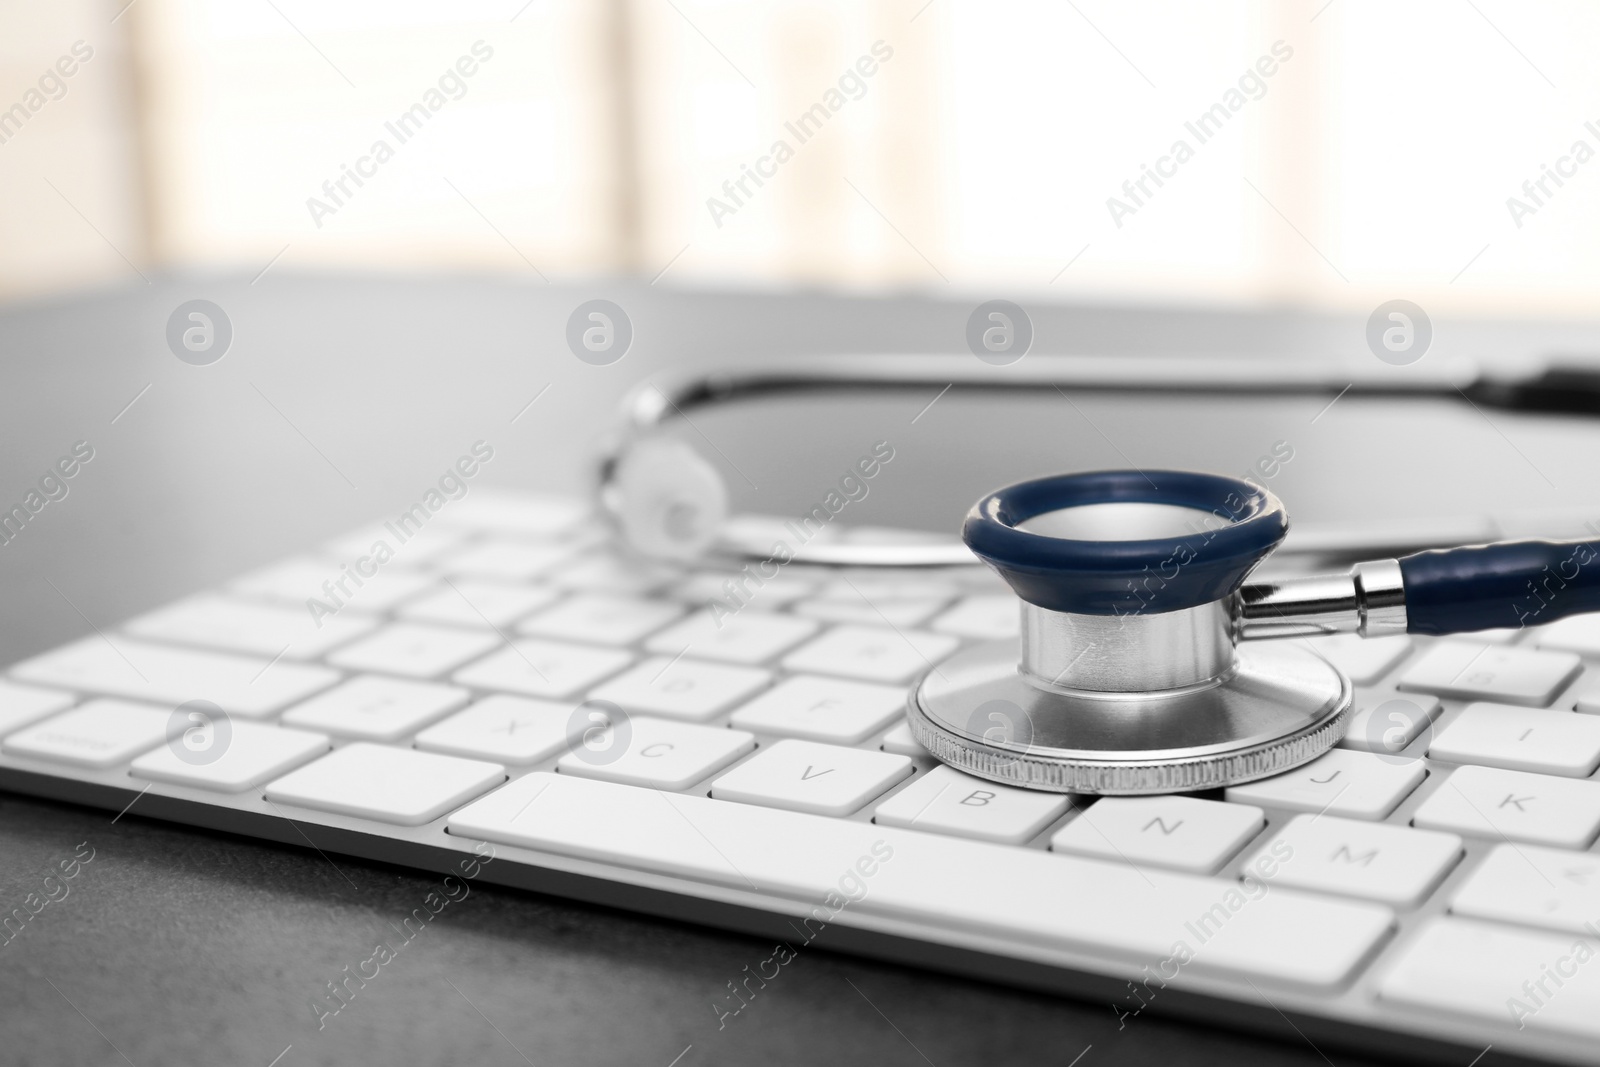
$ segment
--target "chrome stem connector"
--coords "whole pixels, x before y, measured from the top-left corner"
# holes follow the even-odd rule
[[[1099,691],[1109,693],[1171,690],[1205,683],[1225,676],[1233,667],[1236,641],[1358,633],[1366,637],[1406,632],[1407,620],[1402,574],[1396,559],[1358,563],[1346,574],[1308,576],[1245,585],[1234,598],[1176,611],[1149,614],[1091,615],[1051,611],[1023,601],[1021,607],[1021,673],[1034,684],[1048,690]]]
[[[1398,560],[1390,559],[1357,563],[1346,575],[1316,575],[1245,584],[1236,595],[1234,612],[1236,637],[1242,640],[1316,636],[1340,633],[1358,633],[1365,637],[1405,633],[1408,625],[1403,577]]]

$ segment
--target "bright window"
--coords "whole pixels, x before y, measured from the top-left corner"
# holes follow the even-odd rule
[[[1112,3],[1108,0],[464,0],[448,5],[410,0],[60,0],[49,5],[8,5],[0,22],[0,272],[0,292],[29,293],[179,266],[257,271],[270,262],[316,267],[490,270],[543,278],[622,272],[684,284],[822,285],[1129,301],[1215,301],[1363,308],[1399,295],[1456,311],[1583,312],[1600,279],[1599,9],[1571,0],[1380,3],[1375,0]],[[47,73],[80,42],[93,51],[57,95]]]

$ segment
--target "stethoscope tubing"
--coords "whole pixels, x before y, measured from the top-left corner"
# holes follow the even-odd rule
[[[1378,363],[1270,358],[1031,356],[1009,366],[992,366],[965,355],[892,355],[826,356],[664,376],[635,388],[623,401],[621,425],[601,457],[599,482],[604,503],[620,457],[631,441],[697,409],[728,402],[849,389],[854,392],[956,387],[998,392],[1037,392],[1042,389],[1138,395],[1181,392],[1187,395],[1434,398],[1523,413],[1600,414],[1600,372],[1582,368],[1540,368],[1518,375],[1487,375],[1470,362],[1441,360],[1398,368]],[[1600,610],[1600,541],[1526,541],[1421,551],[1400,559],[1411,632],[1434,634],[1548,622],[1565,615]],[[960,542],[807,545],[795,559],[827,566],[934,567],[974,563],[972,553]],[[761,558],[769,546],[723,541],[715,551],[726,558]],[[1437,528],[1398,548],[1440,543]]]

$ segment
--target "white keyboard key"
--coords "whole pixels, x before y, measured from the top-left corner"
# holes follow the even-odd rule
[[[956,566],[945,569],[945,574],[963,595],[974,596],[994,596],[999,595],[1014,596],[1009,587],[991,568],[980,566]]]
[[[609,552],[602,552],[578,558],[565,564],[549,576],[553,583],[567,589],[639,595],[649,595],[680,576],[680,572],[660,565],[634,560],[624,560]]]
[[[876,603],[880,601],[911,599],[932,599],[946,603],[960,594],[961,590],[953,581],[924,573],[918,573],[908,577],[906,573],[895,574],[890,570],[879,569],[874,571],[853,568],[846,577],[842,575],[824,584],[818,594],[820,598],[840,602],[863,602]]]
[[[435,592],[411,601],[402,607],[399,613],[405,619],[480,628],[506,628],[523,616],[554,601],[558,594],[546,587],[505,582],[460,578],[443,585]]]
[[[368,567],[361,559],[365,556],[374,559],[386,554],[406,567],[414,567],[435,560],[444,553],[460,544],[465,535],[461,530],[433,525],[408,531],[391,524],[380,523],[358,530],[329,542],[324,547],[324,551],[337,560]]]
[[[783,740],[713,782],[711,795],[716,798],[837,816],[852,813],[913,772],[911,761],[907,757],[796,740]]]
[[[1307,640],[1310,646],[1349,677],[1356,686],[1373,685],[1407,654],[1412,644],[1412,638],[1404,634],[1367,638],[1354,634],[1341,634]]]
[[[76,697],[69,693],[33,687],[0,680],[0,736],[27,725],[55,712],[65,709],[76,702]]]
[[[1267,880],[1274,884],[1367,899],[1403,908],[1414,907],[1427,898],[1462,857],[1463,841],[1456,835],[1326,816],[1302,815],[1291,820],[1271,841],[1244,863],[1247,869],[1275,860],[1278,869]]]
[[[295,659],[312,659],[377,627],[379,619],[352,611],[314,619],[304,606],[296,608],[209,595],[185,600],[126,622],[124,629],[141,637],[274,657],[282,654]]]
[[[762,580],[757,576],[711,572],[693,574],[671,588],[668,595],[691,604],[708,606],[713,602],[721,602],[725,608],[749,602],[767,611],[813,593],[818,586],[813,582],[781,574],[774,578]]]
[[[575,546],[559,543],[528,543],[497,540],[469,544],[441,561],[440,568],[449,574],[496,579],[523,580],[544,574],[574,554]]]
[[[1454,770],[1417,809],[1412,821],[1417,826],[1501,840],[1526,842],[1572,848],[1587,848],[1600,834],[1600,783],[1485,767],[1467,766]]]
[[[369,676],[357,677],[290,710],[283,717],[283,723],[344,737],[378,741],[393,741],[410,734],[465,704],[468,698],[466,690],[442,685]]]
[[[267,785],[265,795],[269,801],[402,825],[416,826],[428,823],[504,781],[506,772],[501,764],[359,742],[348,745]]]
[[[416,678],[434,678],[467,662],[504,643],[496,632],[414,623],[395,623],[328,656],[328,662],[347,669],[382,672]]]
[[[230,722],[227,747],[211,762],[199,763],[181,758],[168,743],[133,760],[130,771],[136,777],[228,793],[239,793],[261,785],[328,751],[331,745],[325,735],[254,722]]]
[[[1259,833],[1265,823],[1264,813],[1257,807],[1179,796],[1151,797],[1102,797],[1052,835],[1051,849],[1140,866],[1148,864],[1203,874],[1213,874]]]
[[[1542,652],[1527,649],[1495,647],[1461,641],[1438,641],[1406,670],[1397,688],[1465,700],[1489,700],[1532,707],[1547,706],[1580,669],[1580,659],[1572,653]]]
[[[420,732],[415,739],[415,747],[424,750],[515,765],[528,765],[551,757],[567,749],[569,721],[573,712],[572,704],[530,699],[497,694],[488,697]]]
[[[657,634],[648,641],[646,646],[650,651],[670,656],[685,652],[692,657],[744,664],[761,664],[800,643],[819,629],[819,624],[808,619],[747,610],[735,615],[723,614],[719,620],[711,611],[702,611]]]
[[[933,621],[930,628],[938,632],[984,640],[994,640],[1015,637],[1020,633],[1020,614],[1017,598],[1011,594],[973,596],[965,598]]]
[[[560,773],[664,789],[682,789],[718,771],[755,748],[754,736],[743,731],[709,727],[638,717],[579,740],[574,749],[557,762]]]
[[[684,658],[653,657],[590,692],[591,699],[609,701],[634,714],[651,714],[698,722],[707,721],[770,683],[771,674],[762,669],[700,662]]]
[[[195,699],[209,700],[235,717],[260,718],[335,683],[342,675],[330,668],[216,652],[181,649],[115,637],[115,648],[98,635],[59,648],[16,665],[9,673],[20,680],[174,706]]]
[[[1496,845],[1456,892],[1450,906],[1452,914],[1580,934],[1591,933],[1590,927],[1600,915],[1600,857],[1531,845],[1516,846],[1502,844]]]
[[[345,610],[367,613],[386,611],[434,584],[434,576],[392,564],[383,566],[372,577],[360,576],[360,586],[338,563],[314,558],[296,558],[246,575],[232,583],[229,588],[236,593],[286,603],[309,613],[306,602],[313,598],[340,614]]]
[[[363,577],[363,584],[357,588],[351,581],[339,586],[344,602],[343,607],[330,600],[320,586],[314,595],[342,611],[380,612],[392,610],[434,585],[436,578],[433,574],[401,568],[397,565],[387,565],[370,578]],[[298,606],[304,607],[306,602],[302,598]],[[343,594],[343,590],[349,590],[348,595]]]
[[[798,601],[792,609],[797,615],[829,622],[843,622],[901,627],[916,626],[926,622],[946,603],[945,598],[914,597],[880,598],[869,601],[859,599],[825,599],[815,598]]]
[[[632,662],[634,656],[624,651],[531,638],[514,639],[510,646],[456,672],[452,680],[459,684],[486,690],[502,690],[529,696],[557,698],[568,696],[615,673]]]
[[[1534,646],[1542,650],[1572,652],[1588,658],[1600,657],[1600,615],[1587,614],[1566,617],[1535,628]]]
[[[543,494],[498,492],[480,487],[472,490],[467,497],[453,502],[436,517],[437,524],[469,530],[487,529],[503,534],[541,538],[568,535],[591,513],[590,503],[582,498]]]
[[[1405,761],[1364,752],[1334,749],[1295,770],[1259,781],[1228,787],[1224,796],[1230,801],[1371,820],[1386,818],[1427,776],[1423,759]]]
[[[901,688],[808,675],[798,675],[786,679],[733,713],[732,725],[747,730],[839,744],[857,744],[904,715],[907,697]]]
[[[911,756],[927,756],[931,754],[912,737],[909,726],[902,722],[886,734],[880,747],[884,751],[896,754]]]
[[[1600,719],[1565,711],[1534,709],[1488,703],[1471,703],[1434,738],[1428,750],[1429,757],[1447,762],[1472,764],[1581,778],[1590,776],[1600,765]]]
[[[1592,942],[1577,956],[1572,937],[1513,929],[1458,919],[1431,919],[1404,945],[1381,979],[1378,995],[1386,1001],[1472,1019],[1511,1032],[1522,1028],[1577,1036],[1592,1042],[1600,1039],[1600,968],[1583,965],[1594,951]],[[1564,975],[1559,988],[1547,976],[1554,968]]]
[[[1421,694],[1398,695],[1383,693],[1357,692],[1356,706],[1350,715],[1346,736],[1340,741],[1340,747],[1390,755],[1401,752],[1438,719],[1443,707],[1437,697]]]
[[[114,767],[165,742],[170,711],[146,705],[111,699],[97,699],[12,734],[4,739],[3,750],[8,754],[71,764],[96,769]]]
[[[575,595],[557,605],[526,620],[517,628],[520,633],[610,645],[629,645],[682,615],[682,607],[671,602],[599,593]]]
[[[1011,945],[1165,961],[1180,941],[1194,954],[1184,973],[1247,975],[1260,981],[1327,987],[1346,981],[1390,931],[1394,915],[1386,907],[1294,893],[1268,893],[1248,900],[1236,882],[1154,870],[1142,873],[1118,864],[845,820],[536,772],[450,816],[449,829],[454,834],[747,890],[751,888],[807,903],[803,923],[829,922],[849,896],[848,912],[936,924],[943,930],[1001,938]],[[1186,924],[1220,909],[1222,916],[1199,951]]]
[[[1575,710],[1580,713],[1592,715],[1600,714],[1600,685],[1588,689],[1578,694],[1575,705]]]
[[[873,819],[880,824],[1020,845],[1035,836],[1067,810],[1070,800],[1064,795],[1007,787],[939,766],[876,807]]]
[[[905,682],[954,650],[959,641],[953,636],[922,631],[897,631],[889,628],[842,625],[833,628],[785,657],[782,664],[790,670],[839,675],[871,681]]]

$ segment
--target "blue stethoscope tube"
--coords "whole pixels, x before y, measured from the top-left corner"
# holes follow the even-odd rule
[[[1540,625],[1571,615],[1600,611],[1600,568],[1594,565],[1600,558],[1600,541],[1563,542],[1532,540],[1424,551],[1400,559],[1409,632],[1433,635]]]

